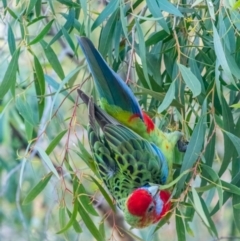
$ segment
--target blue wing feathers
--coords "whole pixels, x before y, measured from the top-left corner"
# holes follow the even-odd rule
[[[143,120],[142,112],[140,107],[133,93],[126,83],[122,80],[120,76],[111,69],[101,55],[88,38],[84,37],[77,38],[78,42],[85,56],[92,74],[98,91],[101,98],[105,98],[110,105],[115,105],[121,108],[126,111],[136,114]]]
[[[162,167],[161,166],[162,176],[162,182],[163,184],[166,183],[168,175],[168,165],[164,155],[162,152],[155,144],[151,143],[151,146],[154,151],[158,157]]]

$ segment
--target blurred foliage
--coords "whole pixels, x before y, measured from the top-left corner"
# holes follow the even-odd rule
[[[132,1],[114,0],[104,2],[79,0],[74,1],[68,0],[17,0],[13,1],[1,0],[0,77],[0,175],[1,179],[0,200],[0,237],[7,240],[78,240],[79,235],[82,239],[97,240],[106,240],[113,237],[112,230],[108,228],[106,222],[109,213],[113,212],[110,207],[107,213],[101,213],[97,200],[101,193],[113,208],[111,199],[102,187],[102,183],[98,178],[84,133],[87,120],[85,108],[79,104],[75,89],[80,87],[91,93],[92,83],[77,46],[75,35],[88,36],[94,43],[112,68],[121,74],[131,86],[138,98],[141,105],[164,131],[180,129],[190,142],[182,163],[176,163],[174,178],[178,178],[173,191],[173,210],[170,222],[173,228],[167,240],[199,240],[205,231],[199,230],[199,225],[203,224],[209,233],[204,240],[217,240],[228,236],[235,237],[239,235],[240,225],[240,107],[239,103],[240,93],[240,24],[239,1],[198,1],[136,0]],[[166,240],[167,231],[163,232],[170,214],[154,228],[131,234],[137,240]],[[111,225],[117,231],[117,225]]]

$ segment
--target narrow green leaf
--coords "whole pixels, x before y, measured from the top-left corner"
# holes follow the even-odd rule
[[[218,237],[218,233],[214,222],[213,221],[210,216],[209,211],[204,200],[200,197],[200,201],[201,201],[202,208],[207,219],[210,226],[210,228],[208,229],[211,234],[213,233],[216,237]]]
[[[217,190],[219,198],[219,203],[221,209],[223,202],[223,191],[221,181],[219,178],[219,177],[215,171],[210,167],[206,165],[202,164],[201,166],[208,174],[211,178],[211,179],[216,185]],[[203,172],[202,175],[204,174]]]
[[[120,19],[122,27],[122,30],[124,34],[124,38],[125,37],[127,41],[129,41],[128,36],[128,30],[127,25],[128,27],[128,22],[126,17],[125,14],[125,8],[123,4],[120,4]]]
[[[232,195],[233,194],[240,195],[240,188],[237,187],[237,186],[240,180],[240,170],[233,178],[231,182],[231,183],[221,180],[222,185],[224,190],[223,195],[223,205]],[[213,209],[212,208],[211,215],[214,215],[219,209],[219,203],[217,203]]]
[[[181,173],[188,169],[192,168],[192,167],[198,158],[202,148],[204,141],[205,131],[206,127],[205,124],[206,120],[205,113],[203,113],[196,126],[191,137],[187,150],[184,156],[183,163],[180,172]],[[176,186],[177,188],[177,196],[180,195],[184,186],[187,176],[183,176]]]
[[[39,122],[41,119],[44,111],[45,101],[45,96],[43,96],[41,90],[38,79],[35,71],[34,76],[34,83],[36,94],[36,95],[38,102],[37,101],[38,107],[38,112]],[[34,112],[36,113],[35,109]]]
[[[81,6],[83,11],[84,17],[84,19],[86,19],[88,15],[87,9],[88,5],[87,6],[87,1],[83,0],[80,0]]]
[[[65,213],[66,207],[64,206],[60,206],[59,211],[58,215],[59,213],[59,221],[60,227],[64,227],[66,222],[64,221],[66,220]]]
[[[54,19],[52,19],[42,30],[35,38],[31,41],[30,42],[28,45],[36,44],[38,42],[43,39],[46,34],[48,33],[51,28],[52,25],[54,21]]]
[[[195,188],[195,190],[199,193],[205,192],[210,190],[216,187],[217,186],[213,184],[209,184],[209,185],[198,187]]]
[[[68,130],[64,130],[58,134],[51,142],[47,148],[45,152],[46,152],[47,155],[49,155],[59,143],[62,138]]]
[[[226,100],[222,93],[221,95],[222,111],[223,124],[223,128],[224,130],[229,132],[234,133],[234,122],[232,113],[230,108]],[[231,159],[234,153],[234,146],[233,146],[229,136],[224,131],[224,155],[223,159],[222,164],[219,171],[219,176],[223,176],[222,175],[228,167]]]
[[[42,0],[37,0],[36,4],[35,5],[35,9],[36,17],[38,18],[41,14],[41,10]]]
[[[178,66],[184,80],[186,84],[192,92],[194,97],[198,96],[201,92],[201,84],[199,80],[197,78],[192,72],[189,68],[185,67],[185,66],[178,63]]]
[[[230,106],[230,107],[239,109],[240,107],[240,103],[236,103],[238,104],[234,104]]]
[[[26,11],[26,15],[30,14],[33,9],[35,6],[35,5],[38,0],[32,0],[28,2],[27,10]]]
[[[235,2],[233,6],[233,10],[238,9],[240,6],[240,0],[239,0]]]
[[[62,28],[66,28],[64,29],[67,30],[67,31],[74,26],[75,16],[75,10],[72,8],[70,8],[69,13],[66,17],[65,14],[60,14],[66,18],[66,22],[63,27],[62,26],[56,35],[55,35],[49,43],[49,47],[50,46],[56,41],[63,35],[62,30]]]
[[[71,48],[74,53],[75,51],[75,47],[74,43],[71,38],[67,30],[63,27],[62,30],[62,32],[66,40]]]
[[[16,49],[15,39],[14,34],[10,25],[8,27],[8,44],[11,55],[13,55]]]
[[[204,154],[204,156],[206,160],[206,165],[211,166],[212,166],[214,160],[215,152],[216,135],[215,128],[215,123],[216,122],[212,121],[209,131],[209,133],[207,139],[208,141],[211,137],[211,139],[206,148],[206,150]]]
[[[228,192],[232,194],[234,194],[240,196],[240,188],[233,184],[222,180],[221,181],[224,191]]]
[[[29,26],[41,20],[46,18],[46,16],[41,16],[39,17],[34,19],[30,22],[26,25]]]
[[[240,203],[236,204],[232,206],[236,209],[240,209]]]
[[[195,188],[192,187],[192,191],[194,204],[195,209],[199,215],[206,225],[207,226],[209,227],[210,226],[207,218],[204,211],[199,197],[197,192],[196,192]]]
[[[185,228],[184,223],[180,212],[177,208],[176,210],[175,220],[176,222],[176,229],[177,233],[178,241],[185,241],[186,239]]]
[[[164,39],[169,36],[167,32],[163,30],[156,32],[151,35],[146,41],[146,43],[145,43],[147,47],[151,45],[154,45],[158,43]]]
[[[44,76],[47,83],[57,91],[58,89],[59,91],[60,84],[58,82],[48,75],[45,74]],[[74,103],[75,101],[73,97],[64,89],[60,91],[60,93]]]
[[[145,240],[144,240],[139,237],[132,232],[130,231],[132,230],[125,229],[120,231],[123,231],[123,233],[127,233],[130,237],[132,237],[134,241],[147,241]]]
[[[51,172],[50,172],[29,192],[23,201],[23,205],[25,205],[29,203],[34,200],[37,196],[46,186],[50,180],[51,178],[53,173]]]
[[[19,47],[14,53],[3,78],[0,87],[0,100],[3,99],[3,98],[10,88],[15,85],[16,80],[16,76],[18,67],[18,60],[20,51]]]
[[[85,210],[83,206],[79,203],[78,211],[80,215],[81,216],[83,221],[90,232],[94,237],[97,241],[104,241],[104,240],[101,234],[96,227],[94,223],[88,214]]]
[[[29,141],[31,141],[33,137],[33,132],[34,128],[33,128],[32,124],[31,124],[27,121],[25,119],[24,125],[25,123],[25,130],[28,142]]]
[[[4,10],[5,9],[7,8],[7,0],[2,0]]]
[[[42,159],[49,168],[58,179],[60,179],[60,178],[57,171],[52,162],[46,153],[42,148],[37,146],[37,147],[34,148],[39,152],[39,153],[42,158]]]
[[[207,0],[209,1],[206,1],[208,7],[208,11],[211,17],[211,19],[215,21],[215,14],[214,5],[212,1],[211,0]]]
[[[69,222],[59,231],[56,233],[58,234],[62,233],[66,231],[72,226],[74,221],[76,221],[76,219],[78,211],[78,205],[79,203],[77,199],[74,200],[73,211],[70,218]]]
[[[166,96],[166,95],[155,91],[144,88],[139,86],[139,89],[143,90],[142,91],[141,95],[142,94],[148,94],[157,100],[161,101],[165,101],[164,100]],[[173,106],[177,107],[178,108],[183,108],[183,105],[178,102],[177,100],[173,99],[170,105]],[[135,93],[136,96],[139,93]]]
[[[237,207],[240,206],[240,196],[234,195],[233,196],[232,200],[233,208],[233,215],[236,227],[237,227],[240,232],[240,221],[239,223],[240,217],[240,210],[239,208],[235,208],[237,205]]]
[[[105,58],[109,50],[110,48],[111,50],[111,45],[113,38],[114,33],[114,29],[115,29],[118,16],[119,12],[117,9],[111,16],[108,20],[106,24],[103,28],[101,32],[99,44],[99,50],[104,58]],[[106,44],[107,43],[109,44]]]
[[[96,170],[96,165],[92,156],[91,155],[86,149],[82,142],[78,140],[78,146],[80,150],[81,151],[76,153],[81,157],[81,158],[94,173],[94,174],[98,175]]]
[[[76,192],[77,197],[78,195],[79,200],[84,207],[86,211],[90,214],[95,216],[99,216],[95,209],[94,210],[93,205],[89,197],[89,195],[86,190],[82,184],[83,183],[78,183],[78,186]],[[74,178],[74,183],[76,180],[76,178]]]
[[[59,61],[57,56],[51,47],[43,40],[41,40],[40,43],[48,60],[48,61],[52,67],[59,77],[60,79],[64,79],[65,75],[64,74],[64,70],[63,72],[62,66]]]
[[[76,219],[74,221],[73,219],[73,224],[72,225],[74,229],[77,233],[82,233],[82,229],[80,225]],[[67,212],[70,219],[72,217],[72,213],[67,209]]]
[[[71,174],[73,183],[73,188],[74,196],[78,197],[79,200],[84,207],[86,211],[90,214],[95,216],[99,216],[95,209],[93,208],[93,204],[91,200],[90,201],[90,196],[88,192],[87,192],[85,188],[76,175]],[[70,165],[68,165],[68,168],[72,173],[73,171]]]
[[[183,17],[182,13],[170,2],[166,0],[157,0],[158,3],[161,10],[162,9],[164,11],[165,11],[179,17]]]
[[[185,175],[190,172],[190,170],[186,170],[183,172],[176,178],[171,182],[167,184],[163,185],[161,185],[159,186],[160,190],[163,190],[168,189],[174,185]]]
[[[149,9],[149,10],[155,18],[161,18],[158,21],[158,22],[163,29],[169,34],[170,32],[168,26],[166,22],[159,6],[156,1],[157,0],[147,0],[146,3],[147,1],[147,5]]]
[[[43,97],[45,93],[45,84],[44,73],[42,67],[42,66],[39,61],[37,57],[34,54],[34,64],[36,75],[40,90],[42,96],[40,97]]]
[[[98,27],[101,23],[102,24],[105,19],[111,14],[115,12],[119,5],[119,0],[113,0],[115,1],[110,1],[109,3],[100,14],[94,22],[91,28],[91,31],[95,31],[93,30]]]
[[[228,64],[220,38],[216,28],[214,24],[215,23],[212,23],[213,29],[213,35],[214,47],[217,58],[217,59],[222,67],[223,71],[226,75],[229,81],[236,87],[236,84],[234,80],[230,69]]]
[[[235,147],[238,154],[240,157],[240,138],[227,131],[224,131],[224,134],[225,132],[227,136],[228,136],[232,143]]]
[[[18,20],[18,16],[17,15],[13,10],[8,7],[6,9],[12,17],[16,20]]]
[[[70,0],[56,0],[62,4],[67,6],[71,8],[80,8],[81,6],[77,3]]]
[[[152,89],[152,88],[148,75],[148,70],[146,56],[146,49],[145,45],[144,36],[141,27],[138,20],[137,22],[136,20],[136,28],[138,36],[139,46],[139,55],[141,59],[142,66],[145,79],[148,84],[149,88]]]
[[[175,82],[172,82],[163,100],[161,104],[158,108],[158,113],[164,112],[163,111],[167,108],[168,108],[173,101],[173,100],[175,96]]]
[[[106,236],[104,222],[101,222],[99,226],[99,231],[104,239],[106,240]]]
[[[112,200],[108,194],[102,186],[95,178],[91,176],[91,178],[98,187],[100,191],[109,205],[114,212],[116,209],[112,201]]]
[[[34,113],[34,111],[30,104],[25,100],[24,101],[21,97],[17,97],[16,100],[16,106],[19,112],[24,119],[24,120],[28,122],[33,126],[39,125],[38,124],[38,119],[37,112]]]

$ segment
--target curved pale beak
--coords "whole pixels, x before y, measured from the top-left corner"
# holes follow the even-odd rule
[[[148,190],[152,196],[153,197],[154,197],[158,194],[159,190],[159,187],[157,186],[152,186],[148,188]]]

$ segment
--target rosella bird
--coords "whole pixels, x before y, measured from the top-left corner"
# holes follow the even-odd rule
[[[171,204],[169,200],[170,196],[169,192],[165,190],[159,190],[159,186],[166,183],[168,175],[168,166],[165,157],[159,148],[154,144],[143,138],[129,128],[121,124],[115,119],[109,115],[103,110],[93,103],[93,100],[80,90],[78,90],[78,94],[85,104],[88,105],[89,115],[88,136],[89,142],[100,176],[111,194],[114,198],[119,208],[123,211],[125,219],[132,227],[139,228],[146,227],[159,221],[171,208]],[[156,185],[151,186],[152,183]]]
[[[172,180],[172,167],[175,157],[175,149],[176,145],[182,137],[184,135],[180,132],[176,131],[169,133],[162,132],[154,123],[148,115],[143,111],[141,109],[138,102],[133,93],[126,83],[122,80],[120,76],[111,69],[101,55],[88,38],[84,37],[79,37],[78,42],[85,56],[94,80],[95,85],[100,97],[100,102],[101,108],[105,110],[108,114],[118,120],[123,125],[131,129],[145,139],[153,143],[163,152],[168,164],[169,171],[168,182]],[[181,151],[185,151],[187,145],[179,145]]]

